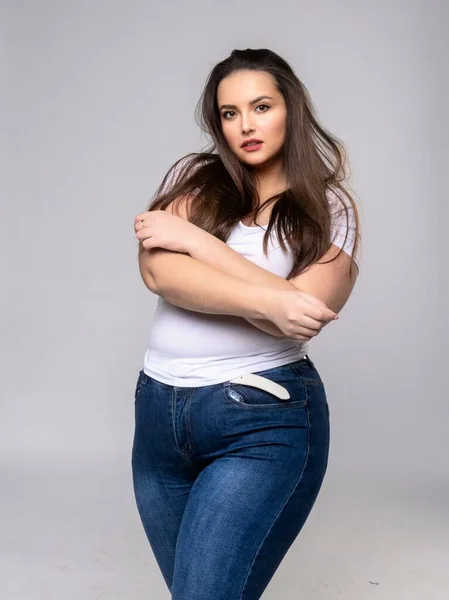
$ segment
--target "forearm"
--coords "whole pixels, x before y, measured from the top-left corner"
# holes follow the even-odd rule
[[[224,273],[248,282],[280,290],[288,290],[297,289],[294,285],[284,278],[277,275],[257,265],[243,256],[225,243],[209,233],[204,231],[204,235],[198,235],[198,243],[193,247],[189,249],[190,256]],[[272,322],[267,319],[261,319],[245,318],[248,322],[265,332],[276,337],[285,338],[285,334]]]
[[[185,254],[158,249],[143,250],[140,257],[139,264],[142,276],[146,284],[156,294],[160,295],[170,303],[189,310],[212,314],[220,314],[240,316],[244,318],[266,319],[270,301],[273,301],[272,289],[242,280],[222,272]],[[145,281],[145,272],[150,273],[150,278]]]
[[[233,276],[248,282],[281,290],[288,290],[297,289],[291,282],[257,265],[239,253],[222,241],[207,232],[203,231],[203,235],[198,235],[198,243],[189,248],[189,255],[205,264],[207,264],[222,272]]]

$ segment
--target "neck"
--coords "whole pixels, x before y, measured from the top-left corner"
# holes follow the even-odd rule
[[[257,180],[256,185],[260,200],[262,202],[268,198],[287,189],[288,185],[286,179],[283,167],[279,160],[273,163],[261,166],[255,170]]]

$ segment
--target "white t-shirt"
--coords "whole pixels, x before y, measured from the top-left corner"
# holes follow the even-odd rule
[[[229,315],[219,315],[196,312],[172,305],[159,296],[157,305],[150,331],[143,369],[148,376],[170,385],[180,387],[199,387],[223,382],[240,375],[283,365],[298,360],[308,353],[310,342],[271,336],[252,325],[242,317]],[[247,226],[239,222],[232,231],[226,243],[249,260],[285,279],[293,266],[293,260],[289,253],[284,253],[279,243],[276,232],[272,231],[268,246],[268,253],[266,258],[262,247],[263,237],[267,226]],[[333,243],[342,249],[346,228],[346,213],[339,209],[340,203],[331,191],[327,198],[336,209],[333,213]],[[354,243],[354,216],[350,204],[346,203],[349,210],[349,232],[344,251],[351,254]],[[355,259],[358,266],[357,255]]]

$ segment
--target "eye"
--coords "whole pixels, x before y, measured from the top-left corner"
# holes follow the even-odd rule
[[[228,110],[227,111],[223,111],[222,115],[225,120],[228,120],[226,116],[226,115],[230,113],[234,113],[234,111]],[[270,106],[265,104],[261,104],[256,107],[257,108],[264,107],[269,110]],[[266,112],[266,110],[261,111],[264,112]]]

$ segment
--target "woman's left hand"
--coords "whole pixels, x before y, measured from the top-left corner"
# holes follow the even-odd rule
[[[186,220],[163,210],[155,210],[138,214],[135,219],[134,228],[137,238],[145,249],[149,249],[157,247],[173,251],[189,254],[194,245],[198,243],[199,238],[205,231]]]

